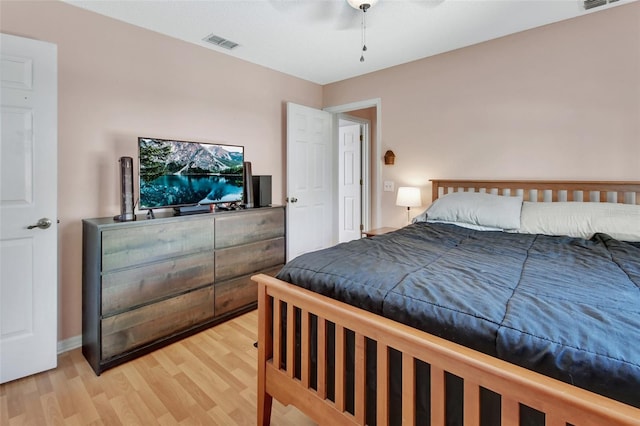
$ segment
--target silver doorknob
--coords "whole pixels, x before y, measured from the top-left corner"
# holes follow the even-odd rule
[[[46,218],[41,218],[35,225],[31,225],[26,228],[28,229],[32,229],[36,228],[45,229],[49,228],[51,226],[52,222],[50,219]]]

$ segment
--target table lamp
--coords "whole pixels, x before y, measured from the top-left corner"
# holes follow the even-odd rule
[[[397,194],[396,205],[399,206],[407,207],[407,214],[408,222],[410,222],[410,207],[417,207],[421,206],[421,197],[420,188],[416,187],[399,187]]]

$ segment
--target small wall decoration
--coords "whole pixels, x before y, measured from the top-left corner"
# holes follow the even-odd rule
[[[393,165],[395,161],[395,155],[392,150],[387,150],[384,156],[384,161],[385,165]]]

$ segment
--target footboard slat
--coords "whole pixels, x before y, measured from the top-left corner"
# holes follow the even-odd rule
[[[381,426],[389,423],[389,348],[402,353],[402,414],[407,425],[415,423],[415,378],[416,360],[426,363],[430,369],[431,425],[445,425],[445,372],[460,377],[464,382],[464,412],[465,424],[477,425],[481,416],[480,388],[487,389],[501,396],[501,425],[518,425],[520,416],[520,404],[544,413],[547,425],[640,425],[640,409],[632,407],[494,358],[395,322],[264,275],[253,277],[259,284],[258,423],[269,425],[272,397],[285,404],[293,404],[320,424],[365,424],[366,416],[366,347],[368,339],[376,343],[377,349],[376,418]],[[309,317],[312,313],[317,319],[317,390],[310,387],[311,380],[296,378],[296,371],[302,372],[310,367],[296,366],[295,344],[310,345],[316,340],[304,335],[309,333]],[[335,324],[335,402],[327,399],[327,339],[327,321]],[[346,330],[355,335],[355,395],[346,395]],[[281,363],[281,343],[286,344],[286,366]],[[346,411],[347,397],[354,402],[354,414]],[[282,324],[282,304],[286,304],[287,324]],[[302,313],[300,324],[295,324],[296,309]],[[308,348],[301,351],[304,360],[311,352]],[[281,334],[283,327],[288,331],[284,343]],[[296,343],[296,328],[300,333],[300,339]]]
[[[301,314],[301,326],[300,330],[301,340],[301,378],[302,384],[305,388],[309,388],[310,376],[310,335],[309,312],[303,311]]]
[[[387,426],[389,417],[388,406],[389,373],[388,356],[388,347],[379,341],[377,344],[377,387],[376,385],[377,397],[376,403],[377,411],[377,424],[381,426]]]
[[[345,412],[345,329],[340,325],[336,324],[335,331],[335,377],[335,404],[337,409],[341,412]]]
[[[567,426],[565,422],[560,418],[553,416],[547,415],[545,421],[545,426]]]
[[[431,425],[445,425],[445,374],[444,370],[433,365],[431,367]]]
[[[519,424],[519,413],[520,411],[519,404],[516,400],[509,398],[503,396],[501,402],[501,418],[502,424],[510,425],[511,424]]]
[[[403,354],[402,363],[402,421],[403,425],[415,425],[415,362],[414,358],[406,354]]]
[[[480,386],[468,379],[464,381],[464,425],[476,425],[480,423]]]
[[[318,348],[317,355],[317,394],[320,399],[325,400],[327,396],[326,381],[327,374],[326,369],[327,352],[326,351],[326,319],[318,317],[317,326],[317,344]]]
[[[287,375],[291,378],[295,378],[295,344],[292,343],[295,341],[295,326],[292,325],[296,323],[290,321],[295,318],[295,306],[291,303],[287,303],[287,324],[290,325],[286,327],[287,340],[286,345],[286,367]]]
[[[281,352],[282,344],[282,326],[281,301],[275,297],[273,300],[273,348],[273,362],[276,366],[280,367],[282,364],[282,350]]]
[[[364,335],[360,334],[356,334],[355,341],[355,394],[354,398],[355,410],[355,415],[356,421],[360,424],[365,424],[366,420],[366,340]]]

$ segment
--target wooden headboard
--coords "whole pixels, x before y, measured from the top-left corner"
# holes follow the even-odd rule
[[[552,202],[565,201],[580,201],[609,202],[631,204],[640,204],[640,181],[554,181],[532,180],[471,180],[449,179],[432,179],[432,201],[445,194],[462,191],[469,192],[486,192],[501,195],[522,195],[524,201]]]

